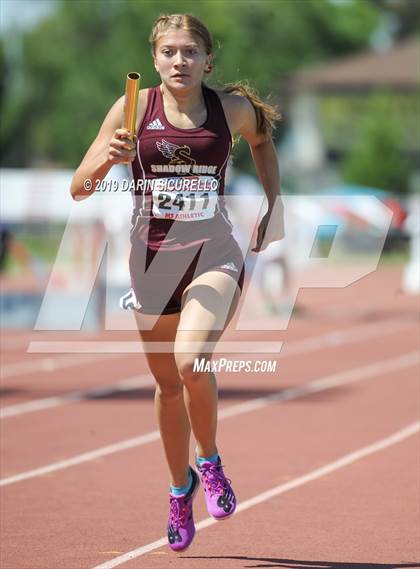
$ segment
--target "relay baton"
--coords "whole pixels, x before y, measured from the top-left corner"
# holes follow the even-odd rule
[[[123,117],[123,125],[121,127],[129,131],[128,140],[133,141],[136,130],[137,107],[138,103],[138,97],[140,86],[140,81],[141,77],[139,73],[135,72],[131,72],[127,74],[125,90],[125,99]],[[125,162],[125,164],[129,164],[131,162]]]

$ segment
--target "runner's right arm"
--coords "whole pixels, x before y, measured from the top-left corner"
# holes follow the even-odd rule
[[[120,128],[122,122],[124,102],[124,96],[117,100],[108,113],[101,127],[97,136],[86,153],[81,163],[74,174],[70,190],[72,196],[74,200],[79,201],[85,199],[94,193],[95,185],[96,180],[102,180],[114,164],[125,162],[132,162],[136,155],[136,137],[133,143],[126,139],[129,133],[127,130]],[[90,183],[85,184],[88,179]]]

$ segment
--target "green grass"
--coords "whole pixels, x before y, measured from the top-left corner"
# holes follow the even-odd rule
[[[27,249],[33,256],[42,258],[44,260],[52,262],[55,258],[57,254],[61,239],[61,236],[55,237],[35,236],[31,235],[20,238],[20,240]]]

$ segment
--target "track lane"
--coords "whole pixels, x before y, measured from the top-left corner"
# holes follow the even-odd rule
[[[298,338],[286,340],[280,354],[282,358],[310,353],[323,348],[330,348],[346,344],[356,343],[399,332],[404,332],[413,325],[404,321],[382,321],[380,329],[376,323],[373,325],[365,324],[332,330],[319,334],[302,336],[302,330]],[[67,372],[63,370],[54,372],[54,386],[51,385],[52,373],[55,368],[51,365],[47,366],[49,373],[33,379],[30,383],[26,382],[22,385],[13,378],[8,381],[4,381],[3,392],[4,403],[0,410],[0,418],[19,415],[18,408],[20,404],[23,410],[32,407],[26,403],[34,402],[34,408],[37,402],[36,395],[44,393],[50,397],[70,398],[75,391],[69,391]],[[102,384],[98,385],[101,380],[106,381],[110,376],[109,372],[119,366],[114,379],[130,372],[133,365],[136,373],[139,369],[148,371],[144,356],[131,355],[124,356],[116,363],[105,361],[94,368],[89,367],[89,361],[72,380],[73,389],[78,383],[82,384],[77,393],[84,390],[112,387],[111,383],[107,385]],[[42,399],[38,399],[40,409],[42,409]],[[89,369],[92,369],[94,373],[89,373]],[[83,377],[83,384],[79,381]],[[45,408],[49,408],[48,401]]]
[[[153,406],[154,387],[149,386],[139,390],[92,401],[85,401],[70,406],[45,410],[42,421],[32,421],[31,415],[18,417],[3,424],[2,435],[3,457],[2,478],[7,478],[24,471],[36,469],[72,456],[156,430]],[[351,353],[346,345],[336,346],[332,349],[325,348],[310,354],[311,367],[306,360],[295,355],[283,360],[279,359],[278,374],[259,374],[259,384],[257,389],[253,388],[254,374],[248,374],[249,387],[238,388],[239,377],[235,374],[227,374],[219,378],[219,398],[221,411],[228,405],[266,396],[288,387],[296,386],[323,376],[338,372],[344,368],[349,370],[368,365],[372,358],[379,363],[385,351],[389,357],[397,356],[399,349],[395,342],[395,336],[387,335],[367,344],[355,344]],[[407,340],[405,348],[413,350],[416,346],[415,337]],[[36,443],[27,440],[28,427],[30,429]],[[64,454],[62,448],[68,449]]]
[[[229,528],[229,535],[219,523],[200,532],[196,538],[197,543],[174,563],[172,554],[160,549],[120,566],[125,568],[144,567],[151,569],[169,567],[193,567],[197,569],[242,569],[246,567],[292,567],[298,569],[388,569],[402,567],[419,567],[418,541],[419,535],[418,525],[420,496],[418,483],[419,435],[408,438],[395,445],[357,461],[350,465],[283,494],[240,514],[242,518],[239,526]]]
[[[3,563],[5,569],[77,569],[99,563],[163,535],[167,508],[167,489],[166,468],[159,445],[148,445],[3,489],[1,522],[4,536]],[[165,546],[128,566],[166,569],[220,567],[224,569],[257,565],[278,566],[282,559],[297,567],[312,568],[317,561],[334,564],[373,561],[381,564],[396,560],[378,547],[387,539],[386,545],[395,543],[395,534],[390,532],[397,514],[410,508],[409,523],[400,534],[401,542],[408,545],[407,561],[412,560],[413,502],[406,499],[400,503],[400,484],[405,497],[411,497],[415,488],[417,463],[411,459],[413,451],[407,440],[397,458],[386,453],[375,477],[369,479],[369,469],[356,478],[353,470],[349,471],[349,486],[364,487],[362,505],[378,505],[385,495],[394,496],[393,507],[377,518],[372,548],[376,545],[375,556],[358,557],[355,548],[371,529],[360,528],[357,524],[344,525],[341,535],[337,530],[337,511],[352,509],[355,497],[341,486],[332,497],[328,494],[338,474],[319,480],[320,487],[297,489],[273,501],[241,514],[226,525],[208,528],[199,533],[187,560],[172,555]],[[418,418],[418,386],[412,374],[416,370],[408,369],[401,373],[389,373],[366,382],[329,391],[256,412],[253,417],[246,415],[222,423],[219,430],[223,455],[241,498],[266,490],[259,482],[254,447],[265,457],[264,472],[268,482],[285,482],[334,457],[375,435],[386,436],[390,430],[400,428],[413,415]],[[380,273],[380,286],[374,286],[369,277],[342,291],[309,291],[300,300],[308,303],[301,317],[293,319],[286,336],[326,332],[361,324],[371,318],[380,326],[383,320],[417,323],[411,311],[416,302],[401,299]],[[393,349],[404,351],[407,338],[418,337],[418,327],[410,334],[399,334],[392,345],[379,343],[375,348],[382,349],[382,357],[389,356]],[[315,369],[318,363],[301,355],[293,358],[292,381],[300,382],[305,368]],[[307,506],[318,499],[328,506],[325,517],[318,517]],[[328,311],[330,301],[337,292],[345,294],[346,306]],[[196,520],[207,516],[201,496],[196,503]],[[334,357],[327,361],[331,370],[343,369],[345,361]],[[354,548],[344,550],[341,546],[351,533],[355,532]],[[358,309],[354,302],[361,293],[372,304]],[[386,472],[397,490],[377,483]],[[241,387],[250,377],[236,377],[236,385]],[[354,346],[346,346],[356,359],[366,357],[355,352]],[[30,428],[45,417],[43,413],[38,417],[33,416]],[[329,549],[326,539],[335,538],[333,548]],[[398,283],[398,275],[392,274],[392,287]],[[218,542],[215,530],[221,531],[223,539]],[[279,515],[283,510],[285,524],[280,524]],[[357,296],[347,292],[357,285]],[[366,355],[375,344],[371,342],[366,347]],[[236,554],[249,559],[232,559]],[[227,544],[226,535],[234,538]],[[290,499],[290,509],[284,505]],[[350,501],[339,501],[348,496]],[[28,443],[36,437],[27,437]]]
[[[199,555],[189,554],[193,547],[187,552],[179,555],[180,567],[183,559],[201,563],[194,566],[210,569],[216,567],[225,568],[227,562],[234,567],[244,567],[238,562],[251,561],[259,561],[269,563],[263,566],[288,567],[303,566],[309,568],[313,566],[326,567],[359,567],[358,563],[343,562],[336,564],[325,561],[305,561],[281,558],[277,553],[268,558],[266,548],[258,558],[254,552],[255,527],[265,529],[261,542],[284,549],[284,540],[273,529],[273,525],[267,523],[267,517],[272,519],[276,517],[276,508],[278,497],[301,488],[305,496],[306,485],[328,480],[334,488],[334,475],[347,468],[352,472],[352,466],[360,461],[365,462],[376,454],[402,443],[418,434],[420,427],[420,422],[416,422],[386,437],[354,451],[290,481],[279,485],[240,503],[238,507],[236,516],[244,512],[248,514],[248,524],[244,518],[245,531],[239,536],[229,534],[219,529],[221,525],[209,516],[196,524],[197,531],[201,533],[196,537],[194,546],[200,537],[204,544]],[[140,562],[146,564],[148,568],[161,567],[161,561],[155,564],[151,560],[151,555],[165,555],[170,564],[169,552],[160,550],[166,545],[164,537],[151,543],[97,565],[92,569],[112,569],[116,567],[138,567]],[[411,508],[411,519],[405,522],[406,533],[396,534],[394,526],[393,541],[400,545],[397,549],[397,555],[407,556],[406,549],[401,549],[401,543],[397,539],[408,534],[412,559],[416,559],[415,554],[417,543],[415,533],[411,529],[410,523],[416,520],[415,512]],[[372,557],[370,549],[371,544],[366,545],[366,534],[361,535],[364,548],[352,537],[352,548],[345,552],[339,547],[331,552],[341,556],[347,554],[349,558],[363,554]],[[329,529],[323,531],[324,542],[330,544],[330,535],[336,529],[327,524],[321,527]],[[303,555],[308,559],[307,549],[298,536],[300,546],[299,557]],[[315,554],[317,559],[325,559],[325,550]],[[347,524],[347,535],[342,536],[349,541],[348,529],[352,528],[351,520]],[[235,547],[241,551],[241,555],[232,555],[231,551]],[[353,478],[351,489],[347,496],[354,494],[355,482]],[[229,550],[225,555],[219,553],[224,546]],[[373,566],[362,562],[360,566],[366,569]],[[319,489],[319,495],[325,494],[325,486]],[[219,546],[217,550],[218,554],[213,554],[215,542]],[[365,524],[364,531],[370,531],[371,526]],[[310,488],[308,502],[313,497]],[[302,504],[302,495],[297,501]],[[345,502],[341,499],[335,505]],[[305,512],[305,502],[301,511]],[[409,566],[419,566],[414,562]],[[366,465],[363,474],[366,478]],[[362,507],[366,512],[366,503]],[[361,486],[363,481],[359,475]],[[249,554],[245,555],[248,548]],[[419,441],[418,435],[415,441]]]
[[[131,550],[162,535],[167,508],[166,471],[159,445],[150,445],[34,480],[5,489],[3,501],[10,525],[5,540],[6,550],[18,525],[27,543],[42,543],[49,539],[49,549],[30,558],[45,569],[52,567],[56,568],[85,567],[88,562],[94,564],[113,556],[102,552]],[[392,372],[359,384],[351,388],[336,388],[332,394],[318,394],[255,412],[252,423],[259,428],[249,430],[249,416],[243,415],[220,425],[220,443],[225,461],[240,498],[245,499],[306,472],[402,427],[418,413],[417,402],[418,384],[410,369],[398,374],[398,382]],[[239,536],[245,531],[239,516],[230,522]],[[202,497],[197,502],[196,515],[198,520],[206,517]],[[265,457],[263,480],[259,461],[255,460],[254,448],[259,448],[261,457]],[[41,516],[42,524],[27,523],[33,515]],[[90,542],[95,544],[95,552],[87,547]],[[264,421],[257,421],[263,412]],[[26,566],[17,564],[13,569]],[[352,424],[356,415],[357,425]]]

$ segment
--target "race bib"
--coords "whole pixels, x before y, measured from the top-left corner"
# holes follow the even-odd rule
[[[218,198],[218,180],[211,176],[195,176],[191,177],[163,178],[154,180],[152,192],[153,202],[152,215],[157,218],[172,219],[179,221],[192,221],[205,220],[214,217]]]

